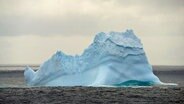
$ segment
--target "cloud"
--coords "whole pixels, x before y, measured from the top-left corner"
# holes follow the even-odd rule
[[[106,32],[114,30],[115,31],[123,31],[128,28],[134,29],[135,33],[141,38],[146,52],[152,64],[183,65],[184,59],[183,53],[184,35],[184,4],[183,0],[120,0],[0,0],[0,50],[1,48],[0,57],[0,63],[19,64],[24,63],[40,63],[57,49],[60,49],[67,53],[73,54],[82,52],[89,44],[89,43],[93,38],[96,33],[102,31]]]
[[[10,35],[26,35],[30,34],[37,35],[90,35],[102,31],[106,31],[115,30],[120,31],[126,28],[131,28],[135,29],[139,33],[144,35],[148,34],[153,35],[157,34],[164,35],[183,35],[184,19],[184,4],[183,0],[178,0],[177,2],[174,0],[145,0],[141,2],[138,0],[84,0],[77,1],[67,0],[68,1],[62,0],[17,0],[0,0],[0,34],[5,36]]]
[[[33,18],[27,17],[4,17],[4,20],[0,22],[3,24],[0,29],[2,35],[20,35],[31,34],[50,35],[56,35],[60,34],[69,35],[73,34],[74,35],[80,35],[75,33],[85,34],[83,33],[88,33],[88,31],[93,31],[93,30],[98,28],[97,23],[97,18],[92,16],[84,15],[77,15],[69,14],[71,15],[67,15],[67,17],[49,18],[37,17]],[[1,20],[3,19],[0,16]],[[60,19],[61,18],[63,19]]]

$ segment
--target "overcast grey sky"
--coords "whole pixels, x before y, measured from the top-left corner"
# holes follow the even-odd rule
[[[105,32],[114,31],[124,31],[127,29],[133,29],[135,33],[141,38],[145,50],[151,64],[168,65],[184,65],[184,1],[182,0],[0,0],[0,64],[39,64],[48,58],[57,50],[61,50],[65,53],[74,55],[77,54],[81,54],[86,47],[91,43],[96,33],[103,31]]]

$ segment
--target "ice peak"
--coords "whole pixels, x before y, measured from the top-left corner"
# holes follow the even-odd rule
[[[132,39],[140,41],[140,40],[134,33],[132,29],[127,29],[126,32],[122,33],[124,36],[124,37],[128,38],[132,38]]]
[[[58,50],[57,51],[55,55],[60,56],[64,54],[64,53]]]
[[[94,41],[95,42],[105,42],[105,41],[108,37],[109,36],[105,33],[103,32],[99,32],[101,33],[96,34]]]
[[[133,47],[142,48],[142,44],[139,38],[134,34],[133,30],[129,29],[128,29],[124,32],[118,32],[112,31],[108,33],[101,32],[96,35],[94,41],[94,42],[99,43],[100,43],[104,42],[108,39],[114,43],[121,46],[128,47]]]
[[[52,59],[56,61],[60,61],[62,58],[63,57],[66,55],[61,51],[58,50],[52,57]]]

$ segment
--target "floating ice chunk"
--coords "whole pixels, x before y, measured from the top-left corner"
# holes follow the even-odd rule
[[[78,56],[72,56],[64,54],[60,51],[56,52],[53,56],[42,64],[39,69],[35,73],[30,67],[26,68],[24,74],[27,85],[34,86],[98,86],[131,85],[147,85],[162,84],[158,77],[153,74],[152,68],[148,61],[141,42],[135,35],[132,30],[128,30],[125,32],[113,32],[107,33],[101,32],[96,35],[93,43],[84,51],[82,55]]]

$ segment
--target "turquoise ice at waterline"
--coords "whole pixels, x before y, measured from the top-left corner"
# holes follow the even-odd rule
[[[112,32],[106,33],[102,32],[97,34],[96,35],[93,42],[81,55],[72,56],[64,53],[58,50],[51,58],[44,62],[36,72],[29,67],[26,68],[24,73],[26,84],[29,86],[148,86],[164,84],[159,79],[152,71],[152,67],[149,63],[145,53],[143,49],[143,46],[139,38],[134,34],[133,30],[127,30],[124,32]]]

